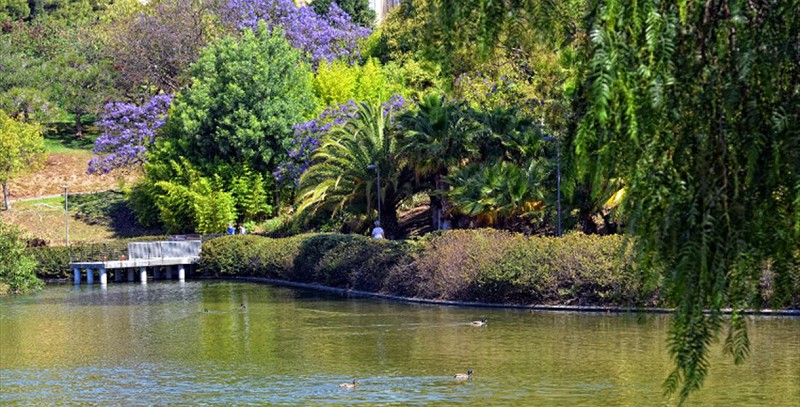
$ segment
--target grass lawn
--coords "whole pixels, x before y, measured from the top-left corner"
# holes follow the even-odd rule
[[[12,210],[0,212],[4,221],[19,226],[23,233],[27,233],[34,237],[40,238],[48,241],[50,245],[65,245],[65,225],[64,202],[63,197],[38,200],[18,202],[12,205]],[[115,237],[115,233],[110,227],[102,225],[91,225],[70,216],[69,223],[70,242],[108,240]],[[74,210],[70,210],[70,215],[74,215]]]
[[[107,191],[102,193],[70,196],[69,203],[69,237],[71,243],[86,242],[99,242],[119,238],[162,234],[161,230],[144,229],[135,224],[133,215],[124,203],[124,196],[121,192]],[[62,196],[26,201],[15,202],[10,211],[0,212],[4,222],[15,224],[32,237],[44,239],[51,245],[65,245],[65,225],[64,200]]]

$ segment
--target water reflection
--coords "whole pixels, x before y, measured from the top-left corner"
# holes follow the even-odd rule
[[[670,367],[665,345],[668,316],[606,315],[475,309],[402,304],[369,300],[352,300],[327,294],[259,285],[222,282],[158,282],[150,284],[110,284],[106,287],[52,287],[32,296],[0,298],[0,404],[48,405],[69,403],[142,405],[163,404],[247,404],[324,405],[385,404],[420,405],[664,405],[660,384]],[[694,398],[695,404],[796,405],[800,397],[800,320],[788,318],[751,319],[752,361],[737,367],[715,350],[711,374],[703,391]],[[464,382],[452,380],[453,373],[474,369],[474,378]],[[358,379],[361,385],[353,390],[339,388],[337,384]],[[490,320],[487,327],[472,327],[468,322],[482,318]]]

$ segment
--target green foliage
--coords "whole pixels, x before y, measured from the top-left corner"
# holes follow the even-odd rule
[[[323,61],[318,68],[313,81],[314,92],[318,100],[318,105],[322,108],[352,101],[378,104],[389,100],[392,95],[399,94],[408,97],[410,93],[403,85],[405,81],[400,73],[392,70],[388,67],[383,65],[376,59],[370,58],[362,65],[351,65],[337,59],[329,64]]]
[[[205,242],[199,267],[207,274],[257,276],[421,298],[500,303],[530,304],[612,305],[633,307],[662,305],[658,290],[658,280],[649,285],[642,284],[641,270],[632,266],[632,254],[624,249],[622,238],[615,236],[609,237],[570,235],[563,238],[532,238],[506,232],[489,230],[439,232],[418,242],[375,240],[356,235],[312,234],[276,239],[253,236],[229,236]]]
[[[228,223],[264,220],[272,211],[263,176],[246,168],[238,169],[233,166],[206,166],[205,170],[200,170],[185,159],[179,161],[171,160],[167,162],[156,160],[144,164],[145,178],[129,192],[129,202],[140,224],[147,226],[164,225],[169,233],[195,232],[200,233],[220,233],[226,229]]]
[[[317,14],[323,15],[327,13],[331,3],[336,3],[339,8],[340,8],[348,14],[353,22],[361,26],[370,28],[375,24],[376,14],[369,6],[369,0],[313,0],[311,4]]]
[[[309,69],[301,60],[299,53],[289,45],[278,29],[271,33],[262,22],[255,32],[246,29],[240,37],[229,36],[216,41],[206,48],[197,62],[192,65],[192,86],[176,96],[166,125],[167,153],[185,157],[194,165],[199,166],[209,162],[245,165],[258,172],[271,172],[284,156],[293,134],[292,126],[308,117],[314,108]]]
[[[297,237],[282,239],[273,239],[252,235],[232,235],[211,240],[203,244],[202,253],[199,265],[200,270],[208,274],[235,276],[236,275],[288,279],[292,274],[294,259],[299,255],[301,238]]]
[[[89,24],[97,21],[105,10],[113,0],[29,0],[29,4],[31,12],[31,17],[45,21],[49,24],[55,24],[76,26]]]
[[[0,0],[0,22],[8,20],[22,20],[28,17],[31,11],[27,0]]]
[[[5,210],[9,208],[7,184],[10,179],[20,174],[37,168],[44,161],[44,142],[39,125],[21,122],[7,116],[4,111],[0,111],[0,185],[2,183]]]
[[[235,200],[231,194],[222,190],[219,176],[215,176],[212,182],[205,178],[199,179],[196,184],[192,185],[192,197],[196,219],[196,232],[204,234],[220,233],[226,229],[228,223],[233,223],[236,218]]]
[[[587,102],[573,143],[579,168],[592,182],[596,194],[607,180],[619,177],[626,181],[626,196],[621,206],[630,218],[630,231],[638,237],[645,266],[664,270],[666,296],[676,309],[670,334],[670,351],[677,365],[665,383],[668,392],[679,390],[681,402],[701,386],[709,370],[708,348],[725,324],[720,311],[727,306],[740,311],[756,294],[761,270],[770,263],[783,290],[788,291],[783,306],[797,300],[797,275],[800,240],[797,200],[800,195],[800,94],[797,90],[800,49],[796,48],[800,23],[792,14],[800,5],[795,1],[760,3],[741,1],[680,1],[650,1],[638,4],[613,1],[593,1],[589,42],[586,49],[585,81],[578,96]],[[730,331],[724,346],[737,363],[745,359],[748,345],[744,326],[735,315],[728,323]]]
[[[328,234],[311,234],[278,239],[244,235],[229,236],[204,242],[200,265],[201,271],[214,274],[255,276],[310,283],[317,283],[337,287],[378,292],[392,290],[387,284],[390,272],[410,262],[410,248],[405,242],[377,241],[364,236]]]
[[[25,293],[42,287],[43,283],[36,277],[35,272],[37,265],[35,259],[25,253],[25,244],[21,241],[19,232],[15,226],[5,224],[0,218],[0,294],[10,293]]]
[[[272,206],[268,204],[269,200],[265,187],[265,181],[262,175],[251,171],[247,168],[244,168],[241,175],[235,176],[229,185],[229,190],[235,202],[235,212],[244,222],[263,220],[274,211]]]
[[[521,229],[531,233],[536,221],[541,221],[541,214],[544,208],[543,202],[547,190],[544,185],[551,174],[549,162],[542,159],[530,160],[525,167],[506,161],[500,161],[492,164],[465,166],[446,181],[454,188],[447,194],[457,210],[469,216],[478,217],[484,226],[501,226],[507,228]],[[518,221],[521,225],[515,225]]]

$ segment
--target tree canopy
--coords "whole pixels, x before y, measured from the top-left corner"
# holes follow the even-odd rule
[[[9,117],[5,112],[0,111],[0,181],[2,185],[5,210],[9,210],[8,191],[7,184],[10,178],[36,168],[42,161],[44,157],[44,141],[41,128],[38,124],[22,122]]]
[[[310,115],[314,107],[308,66],[302,62],[299,53],[288,44],[280,30],[269,31],[263,22],[254,30],[245,29],[240,38],[229,36],[217,41],[205,49],[196,63],[192,65],[192,86],[179,93],[175,98],[166,126],[166,138],[176,154],[186,157],[197,167],[216,162],[247,165],[258,172],[272,172],[284,155],[293,133],[292,126]]]

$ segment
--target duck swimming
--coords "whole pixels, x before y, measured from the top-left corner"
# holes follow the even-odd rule
[[[353,383],[343,383],[339,384],[339,387],[342,388],[350,388],[350,389],[354,388],[358,386],[358,383],[356,379],[355,379],[351,382]]]
[[[458,373],[453,376],[455,379],[460,380],[466,380],[471,378],[473,374],[473,372],[470,368],[467,373]]]
[[[469,324],[472,326],[485,326],[487,325],[487,321],[486,319],[483,319],[479,320],[473,321]]]

